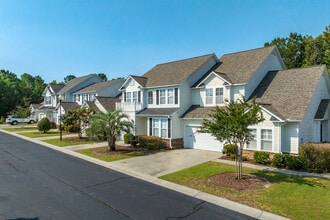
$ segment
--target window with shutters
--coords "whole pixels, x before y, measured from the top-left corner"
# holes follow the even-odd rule
[[[167,89],[164,89],[156,90],[156,104],[159,105],[171,105],[178,104],[178,88],[171,88]]]
[[[149,130],[152,131],[152,134],[149,135],[156,136],[164,138],[170,138],[170,119],[164,118],[150,118],[151,123],[149,125],[153,127]]]
[[[153,91],[149,91],[148,94],[148,104],[153,104]]]

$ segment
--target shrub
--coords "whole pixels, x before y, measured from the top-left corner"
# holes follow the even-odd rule
[[[233,144],[226,144],[223,148],[223,154],[226,154],[227,156],[231,156],[233,153],[235,156],[238,149],[237,145]]]
[[[64,126],[64,130],[68,132],[73,132],[75,133],[80,131],[81,129],[80,125],[78,124],[69,124],[71,125],[66,125]]]
[[[305,164],[308,172],[325,173],[330,172],[330,149],[320,146],[315,145],[315,144],[308,143],[300,146],[299,155],[302,160]]]
[[[51,127],[52,129],[56,129],[57,128],[57,124],[53,121],[51,123]]]
[[[124,143],[126,144],[130,144],[130,141],[134,138],[133,134],[127,133],[125,134],[124,135]]]
[[[255,152],[254,153],[254,160],[256,163],[265,164],[263,165],[269,164],[270,160],[269,158],[270,154],[267,152],[257,151]]]
[[[275,154],[272,161],[272,165],[279,168],[284,168],[296,170],[303,170],[305,166],[305,164],[301,157],[294,156],[287,154]]]
[[[152,136],[141,136],[140,135],[139,140],[140,147],[150,150],[154,150],[162,148],[162,139],[160,137]]]
[[[42,118],[39,122],[37,126],[39,131],[43,131],[43,133],[45,133],[51,129],[51,123],[49,119],[45,117],[46,118]]]
[[[230,159],[233,160],[235,159],[236,155],[234,154],[230,154]]]

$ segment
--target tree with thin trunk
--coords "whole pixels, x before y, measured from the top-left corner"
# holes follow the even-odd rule
[[[237,146],[235,154],[236,168],[237,179],[242,179],[242,160],[243,146],[247,143],[254,138],[249,127],[249,126],[257,124],[264,120],[261,109],[260,105],[257,104],[255,98],[251,102],[247,102],[244,98],[235,102],[230,102],[227,106],[223,107],[216,106],[215,110],[209,115],[211,119],[204,119],[201,127],[198,132],[205,133],[209,133],[213,136],[218,140],[222,142],[226,141]]]
[[[115,151],[116,149],[115,143],[121,131],[128,133],[133,129],[133,123],[127,119],[129,119],[129,118],[127,114],[121,113],[123,112],[116,110],[118,111],[110,111],[105,113],[101,112],[100,112],[96,114],[91,117],[89,135],[90,137],[94,137],[99,135],[100,134],[106,134],[108,145],[110,151]]]

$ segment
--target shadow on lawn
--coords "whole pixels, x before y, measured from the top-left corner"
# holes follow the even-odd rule
[[[292,175],[278,173],[266,171],[255,171],[250,174],[252,174],[265,178],[270,182],[273,183],[280,183],[284,182],[297,184],[300,185],[307,185],[313,187],[320,187],[325,188],[325,186],[316,179],[321,179],[323,178],[313,177],[304,177]]]

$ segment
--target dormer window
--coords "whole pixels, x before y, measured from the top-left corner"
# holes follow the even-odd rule
[[[50,96],[46,96],[45,99],[45,105],[51,105],[51,97]]]
[[[224,93],[223,88],[206,88],[205,91],[205,104],[208,105],[220,105],[224,103]]]

